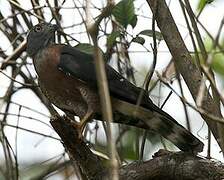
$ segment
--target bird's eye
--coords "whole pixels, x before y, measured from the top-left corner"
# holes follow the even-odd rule
[[[36,27],[35,25],[34,31],[36,32],[40,32],[42,29],[43,28],[39,25],[37,25]]]

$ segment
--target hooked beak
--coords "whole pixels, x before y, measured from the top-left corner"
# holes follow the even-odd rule
[[[60,27],[58,25],[54,24],[50,24],[50,31],[52,32],[53,31],[54,32],[58,30],[59,30]]]
[[[60,30],[59,29],[60,27],[58,25],[54,24],[53,23],[52,27],[54,31]]]

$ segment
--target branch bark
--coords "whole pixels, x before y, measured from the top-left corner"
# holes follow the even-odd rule
[[[81,140],[78,134],[78,129],[76,129],[68,119],[59,117],[55,117],[57,118],[51,120],[51,124],[61,139],[65,148],[66,149],[71,160],[77,163],[81,169],[83,174],[86,175],[86,178],[92,180],[98,180],[105,179],[107,178],[103,178],[106,173],[106,169],[103,165],[102,161],[99,157],[92,153],[83,140]]]
[[[203,159],[196,156],[191,156],[193,155],[181,152],[174,153],[165,150],[161,150],[157,152],[153,159],[145,162],[138,162],[132,163],[126,166],[123,166],[120,170],[120,180],[148,180],[146,179],[155,180],[165,180],[163,179],[170,180],[197,180],[201,179],[206,180],[220,180],[224,178],[224,165],[218,162],[215,162],[207,159]]]

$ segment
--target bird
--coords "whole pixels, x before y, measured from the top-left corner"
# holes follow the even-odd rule
[[[57,44],[55,40],[55,34],[60,28],[56,25],[45,22],[41,22],[31,28],[27,36],[27,46],[26,50],[28,54],[33,60],[34,67],[38,77],[38,81],[40,88],[44,95],[48,98],[50,102],[63,111],[71,114],[80,118],[80,122],[76,122],[81,131],[82,132],[88,122],[93,119],[102,118],[102,114],[100,100],[100,96],[97,85],[97,80],[93,54],[87,53],[69,45],[65,44]],[[203,151],[203,143],[190,132],[181,125],[170,115],[155,105],[149,96],[146,90],[136,86],[130,82],[112,67],[105,63],[105,69],[107,77],[108,85],[114,117],[114,121],[125,124],[142,128],[153,131],[157,133],[170,141],[182,151],[197,153]],[[140,105],[136,106],[140,94],[141,92],[141,100]]]

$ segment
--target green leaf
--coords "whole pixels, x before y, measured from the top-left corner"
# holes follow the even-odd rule
[[[211,3],[215,0],[200,0],[198,4],[197,9],[198,11],[202,11],[206,5]]]
[[[142,37],[138,36],[134,38],[133,37],[132,42],[134,42],[138,43],[142,45],[145,43],[145,39]]]
[[[110,49],[115,43],[116,42],[116,38],[120,36],[120,32],[118,31],[113,31],[107,38],[107,48]]]
[[[118,4],[117,3],[112,11],[112,13],[118,23],[122,25],[126,29],[129,24],[133,26],[131,27],[135,27],[135,26],[137,22],[137,18],[135,14],[134,5],[133,0],[121,0]]]
[[[222,53],[217,53],[219,54],[215,54],[213,58],[212,64],[212,68],[218,73],[222,75],[224,75],[224,57]]]
[[[133,15],[135,16],[133,17],[131,23],[130,24],[132,27],[133,28],[136,26],[137,22],[137,15]]]
[[[206,4],[206,0],[200,0],[198,4],[197,9],[198,11],[202,11],[204,8]]]
[[[204,41],[205,47],[207,52],[217,51],[217,52],[213,54],[212,59],[211,67],[212,69],[213,70],[220,75],[224,76],[224,56],[222,52],[218,52],[221,50],[218,48],[214,49],[214,42],[208,37],[206,37]],[[203,59],[201,54],[199,54],[200,62],[202,65],[206,63],[204,62],[207,61]],[[224,41],[223,43],[219,44],[223,47],[224,47]]]
[[[141,31],[138,35],[145,35],[151,37],[153,37],[153,31],[151,30],[145,30]],[[163,37],[161,33],[157,31],[155,31],[155,33],[156,39],[160,41],[163,40]]]

